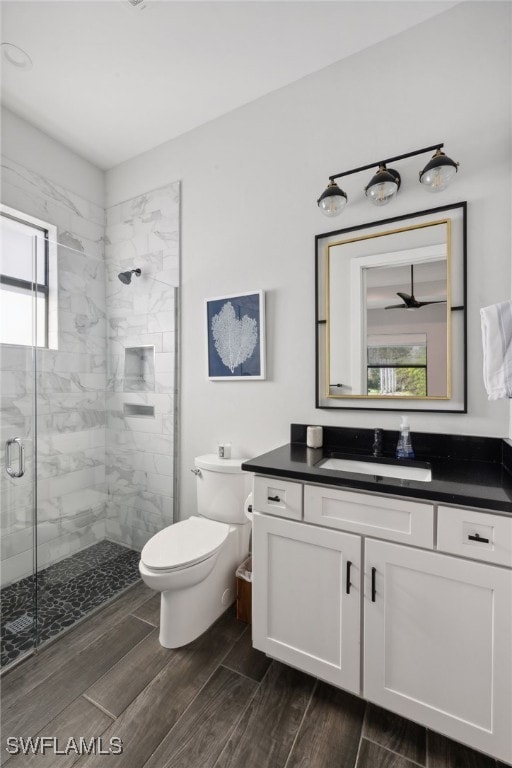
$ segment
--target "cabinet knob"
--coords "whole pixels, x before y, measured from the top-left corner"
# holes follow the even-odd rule
[[[268,496],[268,501],[279,502],[281,501],[280,497],[276,495],[277,496]]]

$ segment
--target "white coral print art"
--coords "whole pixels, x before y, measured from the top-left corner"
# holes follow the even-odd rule
[[[222,307],[218,314],[214,315],[211,323],[211,327],[215,348],[223,364],[233,373],[237,367],[244,363],[252,356],[258,341],[258,328],[256,319],[252,318],[247,315],[237,318],[235,310],[231,302],[227,301]]]

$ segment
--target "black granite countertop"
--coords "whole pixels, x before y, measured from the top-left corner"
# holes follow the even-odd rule
[[[461,441],[457,436],[433,435],[431,441],[425,433],[417,436],[416,460],[411,462],[396,459],[384,451],[382,457],[374,458],[368,448],[373,430],[345,430],[341,428],[325,428],[324,433],[324,447],[316,449],[308,448],[303,440],[289,443],[243,463],[242,469],[259,474],[284,477],[300,481],[326,484],[352,489],[414,498],[491,510],[512,515],[512,444],[507,440],[466,436]],[[433,479],[427,482],[325,469],[317,465],[324,459],[332,456],[374,462],[430,467]],[[302,437],[301,425],[292,425],[292,437]],[[384,442],[391,445],[398,434],[386,432]]]

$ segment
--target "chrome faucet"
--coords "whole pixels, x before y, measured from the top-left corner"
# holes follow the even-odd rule
[[[373,454],[374,457],[382,457],[383,440],[383,430],[379,428],[374,429]]]

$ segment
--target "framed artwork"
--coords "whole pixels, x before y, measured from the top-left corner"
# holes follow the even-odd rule
[[[265,379],[265,334],[264,293],[261,289],[247,293],[230,295],[206,300],[207,352],[207,375],[210,380],[228,380]]]

